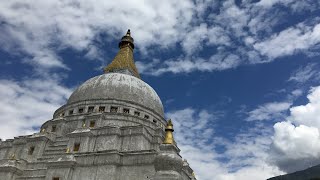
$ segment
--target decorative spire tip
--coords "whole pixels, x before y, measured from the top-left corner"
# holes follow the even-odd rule
[[[122,37],[120,42],[119,43],[119,47],[120,49],[118,53],[111,63],[106,67],[104,68],[104,72],[106,73],[115,72],[127,74],[140,78],[140,76],[134,62],[133,55],[134,44],[134,40],[131,36],[131,34],[130,29],[128,29],[126,34]]]
[[[126,35],[127,36],[131,36],[130,28],[129,30],[128,28]]]
[[[167,125],[165,129],[166,134],[165,135],[165,141],[164,139],[163,144],[174,144],[173,130],[174,132],[173,125],[171,119],[169,119],[167,123]]]

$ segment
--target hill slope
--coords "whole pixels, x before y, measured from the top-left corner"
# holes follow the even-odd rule
[[[304,170],[295,172],[293,173],[288,174],[275,177],[268,179],[269,180],[320,180],[320,164],[315,166],[314,166]]]

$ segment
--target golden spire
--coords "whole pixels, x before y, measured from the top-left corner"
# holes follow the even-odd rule
[[[129,29],[126,34],[127,35],[123,36],[119,44],[120,51],[119,49],[119,51],[113,60],[108,66],[104,68],[104,73],[117,72],[124,73],[128,73],[138,78],[140,78],[140,76],[134,62],[133,55],[134,44],[134,40],[131,36],[130,29]]]
[[[171,119],[169,119],[167,123],[167,125],[165,129],[166,134],[165,135],[165,141],[164,139],[163,144],[174,144],[173,130],[174,132],[173,125]]]

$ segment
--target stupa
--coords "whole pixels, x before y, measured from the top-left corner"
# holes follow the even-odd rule
[[[133,58],[134,42],[129,30],[119,43],[120,50],[111,63],[104,69],[104,73],[86,81],[75,90],[65,104],[54,112],[52,119],[45,122],[38,133],[30,135],[17,137],[0,142],[0,180],[150,180],[195,180],[194,174],[188,163],[179,155],[180,151],[173,137],[173,125],[171,120],[165,120],[163,106],[161,101],[155,90],[141,79]]]

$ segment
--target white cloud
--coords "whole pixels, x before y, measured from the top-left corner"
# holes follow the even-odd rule
[[[274,130],[275,132],[273,138],[272,152],[270,155],[271,160],[282,169],[285,171],[292,172],[292,171],[301,170],[320,163],[320,114],[318,110],[320,107],[320,86],[312,88],[309,95],[307,96],[309,101],[306,105],[295,106],[290,109],[290,115],[287,119],[287,121],[279,122],[274,125]]]
[[[29,134],[37,130],[39,126],[46,121],[52,118],[53,112],[63,104],[69,96],[71,92],[71,90],[61,85],[55,80],[41,79],[34,79],[32,80],[26,80],[22,82],[17,82],[9,80],[0,80],[0,107],[1,105],[0,112],[1,113],[0,120],[1,125],[0,128],[0,138],[5,139],[12,138],[19,135],[24,135]]]
[[[284,30],[279,33],[274,35],[270,38],[269,38],[264,41],[254,44],[254,48],[259,51],[263,55],[268,57],[272,60],[275,58],[279,57],[293,54],[300,51],[307,50],[313,46],[320,42],[320,23],[310,27],[302,23],[295,27],[291,27]]]
[[[307,97],[309,101],[309,103],[305,105],[295,106],[290,109],[291,115],[288,119],[289,120],[294,123],[298,125],[304,125],[316,127],[316,128],[320,129],[320,113],[318,109],[320,108],[320,86],[314,88],[312,88],[310,93]]]
[[[191,54],[200,49],[201,49],[204,44],[203,41],[208,38],[208,32],[207,25],[205,24],[201,24],[201,25],[192,29],[185,38],[182,42],[182,46],[184,50],[185,51],[189,54]]]
[[[231,43],[228,35],[224,30],[224,29],[218,26],[214,27],[207,27],[207,24],[203,23],[198,26],[192,28],[190,32],[186,32],[185,38],[182,41],[182,46],[184,50],[189,56],[194,54],[194,53],[199,51],[203,49],[204,46],[212,45],[219,46],[217,45],[230,46]]]
[[[246,120],[250,121],[259,120],[267,120],[279,118],[284,117],[285,113],[289,108],[291,105],[291,103],[287,102],[270,102],[272,103],[268,103],[261,105],[257,108],[247,113],[249,115]]]
[[[318,128],[302,125],[296,126],[289,122],[281,122],[274,125],[275,132],[274,137],[272,148],[271,160],[283,170],[289,172],[293,172],[298,170],[302,170],[320,163],[320,137]]]

